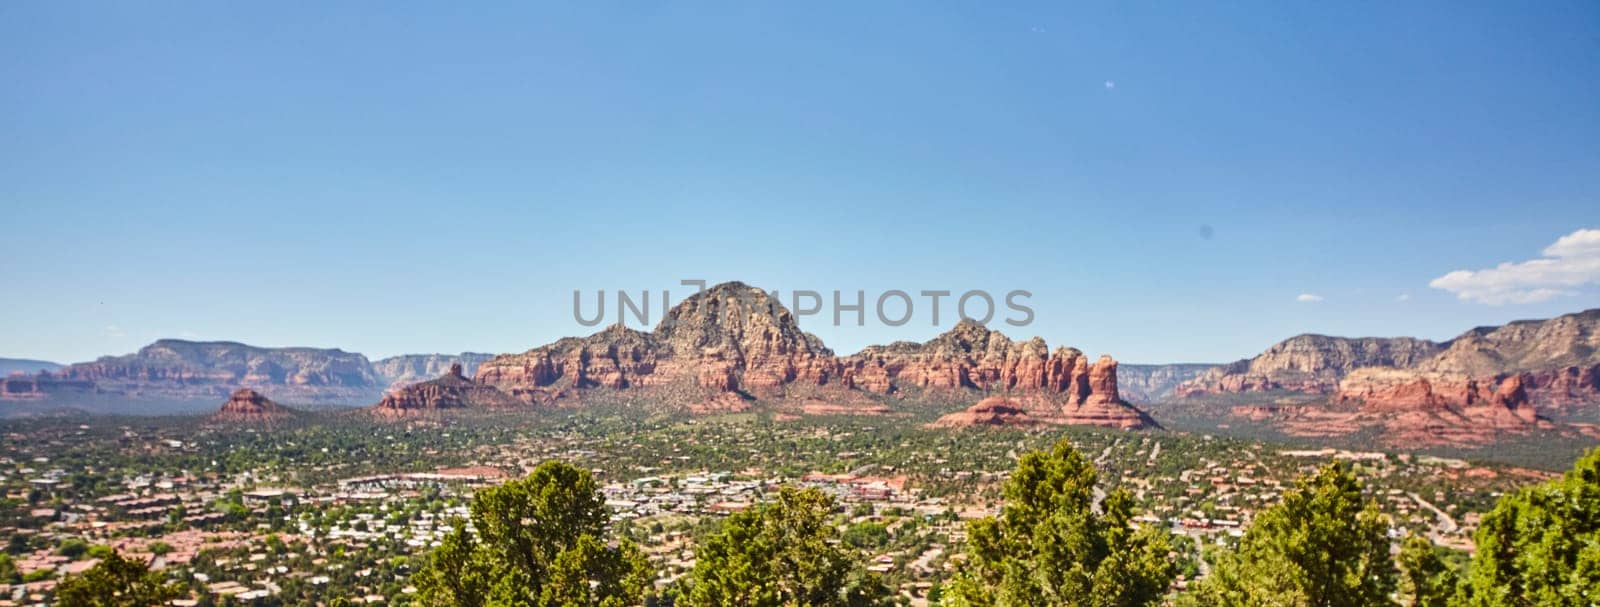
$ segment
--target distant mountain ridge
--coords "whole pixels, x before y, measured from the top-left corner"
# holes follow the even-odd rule
[[[120,404],[140,402],[231,403],[234,417],[251,418],[260,401],[304,405],[376,403],[370,410],[390,417],[462,409],[581,405],[587,398],[618,394],[633,402],[648,402],[695,412],[742,411],[761,401],[808,414],[884,414],[883,399],[896,399],[914,406],[967,405],[997,393],[1016,398],[1040,423],[1078,423],[1126,428],[1150,425],[1150,418],[1123,400],[1117,390],[1117,363],[1105,355],[1095,362],[1075,348],[1049,349],[1041,338],[1016,341],[969,320],[924,343],[903,342],[840,358],[814,335],[801,331],[792,312],[761,289],[733,281],[712,287],[679,303],[653,331],[643,332],[616,325],[584,337],[569,337],[517,354],[404,355],[371,361],[359,353],[317,348],[264,348],[237,343],[160,340],[133,353],[0,381],[0,400],[50,402],[102,411],[132,412]]]
[[[1216,367],[1186,382],[1175,390],[1176,394],[1187,395],[1211,392],[1215,393],[1284,390],[1312,393],[1332,393],[1344,375],[1358,368],[1375,366],[1396,367],[1410,367],[1442,351],[1443,345],[1428,340],[1406,337],[1384,338],[1350,338],[1313,334],[1302,334],[1277,343],[1255,357]]]
[[[1178,401],[1205,403],[1231,394],[1232,416],[1278,424],[1295,434],[1336,435],[1377,427],[1390,441],[1416,445],[1439,444],[1470,445],[1493,441],[1497,435],[1546,430],[1600,435],[1593,427],[1556,425],[1548,419],[1579,407],[1600,404],[1600,308],[1542,320],[1515,321],[1499,327],[1476,327],[1443,344],[1414,338],[1345,338],[1301,335],[1275,345],[1257,357],[1213,369],[1177,388]],[[1319,398],[1286,405],[1277,394],[1302,394]]]
[[[406,354],[379,359],[371,363],[373,371],[390,390],[395,390],[410,384],[431,380],[449,372],[454,365],[460,365],[466,375],[474,375],[479,364],[496,356],[488,353],[464,352],[456,355],[440,354]]]
[[[1119,366],[1118,376],[1121,393],[1130,401],[1136,403],[1150,403],[1163,401],[1173,396],[1179,386],[1204,374],[1219,366],[1214,363],[1133,364],[1124,363]]]
[[[61,364],[47,361],[27,359],[0,358],[0,377],[16,374],[33,374],[43,371],[56,371],[63,367]]]
[[[106,356],[90,362],[48,368],[29,374],[0,377],[0,401],[50,403],[107,412],[139,412],[145,410],[168,412],[206,407],[244,387],[270,396],[274,401],[308,405],[357,405],[377,400],[385,391],[438,376],[457,364],[474,367],[491,355],[466,352],[459,355],[427,354],[401,355],[372,362],[360,354],[337,349],[298,347],[262,347],[227,341],[193,341],[163,338],[128,355]]]

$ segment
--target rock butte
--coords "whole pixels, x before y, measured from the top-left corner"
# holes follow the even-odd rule
[[[268,423],[286,420],[296,416],[297,412],[272,401],[254,390],[246,388],[242,388],[233,392],[229,399],[208,419],[213,422],[255,424],[253,423]]]

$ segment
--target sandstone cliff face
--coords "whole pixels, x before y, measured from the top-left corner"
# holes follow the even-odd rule
[[[1031,393],[991,396],[966,409],[941,416],[930,427],[947,428],[1001,426],[1032,427],[1058,425],[1078,425],[1130,430],[1156,426],[1154,421],[1141,411],[1120,401],[1097,398],[1082,404],[1064,404],[1043,394],[1035,392]]]
[[[1148,416],[1122,400],[1118,387],[1117,363],[1107,355],[1092,364],[1082,352],[1073,348],[1050,349],[1044,340],[1037,337],[1018,343],[973,321],[963,321],[947,332],[923,344],[903,342],[881,347],[870,347],[842,361],[845,384],[884,395],[911,391],[945,393],[973,390],[1018,395],[1008,406],[1025,405],[1030,416],[1025,423],[1060,423],[1132,428],[1153,425]],[[962,416],[995,419],[994,415],[970,409],[945,420],[944,426],[959,425]]]
[[[1062,394],[1073,404],[1082,404],[1092,395],[1091,366],[1083,352],[1073,348],[1061,348],[1051,351],[1044,340],[1036,337],[1026,341],[1014,342],[1003,334],[972,321],[964,320],[949,331],[925,343],[900,342],[886,346],[873,346],[842,360],[846,385],[878,393],[891,394],[910,388],[947,391],[960,389],[1038,391]]]
[[[133,354],[101,358],[93,362],[73,364],[53,373],[45,372],[32,376],[8,377],[0,388],[0,399],[25,400],[93,393],[98,398],[192,401],[226,397],[236,387],[249,387],[289,402],[332,404],[356,402],[376,396],[382,387],[365,356],[334,349],[294,348],[263,348],[230,342],[195,342],[180,340],[159,340]]]
[[[505,409],[518,407],[521,402],[491,386],[466,378],[461,364],[457,363],[451,366],[447,373],[437,379],[409,385],[385,395],[382,400],[371,408],[372,413],[382,416],[407,416],[420,413],[457,409]]]
[[[585,338],[569,338],[523,353],[496,357],[480,365],[475,378],[529,403],[559,404],[592,389],[629,390],[655,401],[673,403],[693,411],[737,411],[748,407],[751,399],[800,401],[817,395],[835,406],[812,408],[838,413],[840,407],[871,407],[869,399],[850,397],[850,393],[902,396],[935,392],[939,401],[972,397],[985,391],[1036,394],[1049,401],[1050,418],[1066,424],[1075,420],[1121,427],[1148,424],[1148,418],[1119,398],[1115,362],[1108,357],[1092,363],[1082,352],[1068,347],[1051,351],[1041,338],[1018,342],[969,320],[923,344],[904,342],[868,348],[842,360],[812,335],[801,331],[792,313],[762,290],[735,282],[715,286],[674,306],[653,332],[645,333],[617,325]]]
[[[298,415],[295,411],[270,400],[256,391],[246,388],[241,388],[232,393],[228,401],[223,404],[220,409],[209,418],[211,422],[234,424],[253,424],[272,423],[286,420]]]
[[[391,391],[410,384],[429,380],[447,373],[453,365],[460,364],[466,376],[474,375],[478,366],[483,362],[492,358],[494,354],[465,352],[457,355],[439,354],[409,354],[390,357],[372,362],[373,372],[379,379]]]
[[[1410,367],[1436,354],[1443,348],[1440,344],[1426,340],[1405,337],[1397,338],[1347,338],[1308,334],[1294,337],[1274,345],[1256,357],[1217,367],[1182,385],[1176,391],[1180,396],[1282,390],[1319,394],[1329,393],[1335,390],[1341,378],[1354,369],[1373,366]]]
[[[652,334],[616,325],[586,338],[569,338],[520,354],[500,356],[485,362],[478,370],[477,380],[497,386],[529,402],[551,402],[576,389],[606,388],[616,390],[637,388],[686,405],[718,411],[739,409],[728,394],[779,397],[787,386],[798,384],[818,386],[833,382],[838,370],[837,361],[815,336],[800,331],[791,313],[764,291],[739,283],[724,283],[673,306]]]
[[[1518,321],[1499,327],[1477,327],[1452,340],[1439,354],[1407,368],[1367,368],[1352,372],[1341,382],[1337,396],[1341,401],[1362,403],[1376,409],[1427,403],[1460,408],[1478,406],[1497,399],[1531,411],[1535,407],[1552,412],[1587,403],[1600,403],[1600,310],[1591,310],[1542,321]]]
[[[1179,389],[1187,397],[1278,390],[1325,396],[1315,402],[1287,405],[1276,402],[1249,403],[1230,408],[1232,416],[1276,423],[1291,434],[1314,436],[1338,435],[1376,428],[1380,440],[1397,445],[1422,446],[1448,445],[1467,446],[1490,443],[1503,436],[1550,429],[1586,433],[1584,428],[1558,426],[1545,417],[1571,407],[1600,403],[1600,309],[1539,321],[1519,321],[1500,327],[1479,327],[1443,344],[1408,339],[1348,340],[1303,336],[1280,344],[1257,358],[1214,369]]]
[[[816,336],[802,331],[788,309],[761,289],[735,282],[716,286],[675,306],[654,332],[671,356],[666,368],[670,371],[681,372],[685,369],[706,368],[714,369],[702,377],[701,386],[721,390],[739,390],[758,395],[778,395],[787,384],[825,385],[837,376],[837,360]]]

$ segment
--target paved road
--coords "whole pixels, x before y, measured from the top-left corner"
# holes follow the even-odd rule
[[[1420,506],[1433,512],[1440,523],[1440,530],[1444,533],[1450,533],[1454,532],[1459,528],[1457,523],[1454,518],[1428,501],[1424,499],[1418,494],[1414,492],[1408,492],[1409,497],[1416,501]]]

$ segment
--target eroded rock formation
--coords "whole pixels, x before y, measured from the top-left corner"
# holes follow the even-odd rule
[[[1442,344],[1404,338],[1381,340],[1343,340],[1314,336],[1285,341],[1257,358],[1216,369],[1179,390],[1191,399],[1231,393],[1246,396],[1254,391],[1322,395],[1322,401],[1306,401],[1290,406],[1271,404],[1274,414],[1263,414],[1265,402],[1233,406],[1235,416],[1278,422],[1292,434],[1325,436],[1377,428],[1382,439],[1396,445],[1482,445],[1507,435],[1557,428],[1547,417],[1564,413],[1578,407],[1600,403],[1600,309],[1544,320],[1520,321],[1497,327],[1478,327]],[[1588,433],[1586,428],[1574,426],[1560,430]]]
[[[298,413],[273,401],[256,391],[248,388],[242,388],[233,392],[227,401],[209,418],[211,422],[237,424],[255,424],[279,422],[295,417]]]
[[[647,333],[617,325],[585,338],[569,338],[523,353],[496,357],[480,366],[476,378],[528,403],[557,404],[585,390],[629,391],[655,402],[673,403],[697,411],[743,410],[753,400],[794,401],[815,397],[832,404],[811,410],[839,413],[838,407],[874,407],[872,401],[852,393],[927,402],[949,402],[987,393],[1038,395],[1056,410],[1050,417],[1065,424],[1078,422],[1131,427],[1149,419],[1122,400],[1117,392],[1116,363],[1107,356],[1094,363],[1073,347],[1050,350],[1041,338],[1018,342],[969,320],[925,343],[902,342],[868,348],[851,357],[837,358],[818,338],[800,330],[792,313],[762,290],[738,282],[717,285],[674,306],[655,330]]]
[[[373,413],[384,416],[404,416],[419,413],[463,409],[508,409],[520,406],[521,402],[490,385],[484,384],[465,377],[460,363],[451,366],[446,374],[434,380],[413,384],[389,393],[377,404],[370,409]]]

